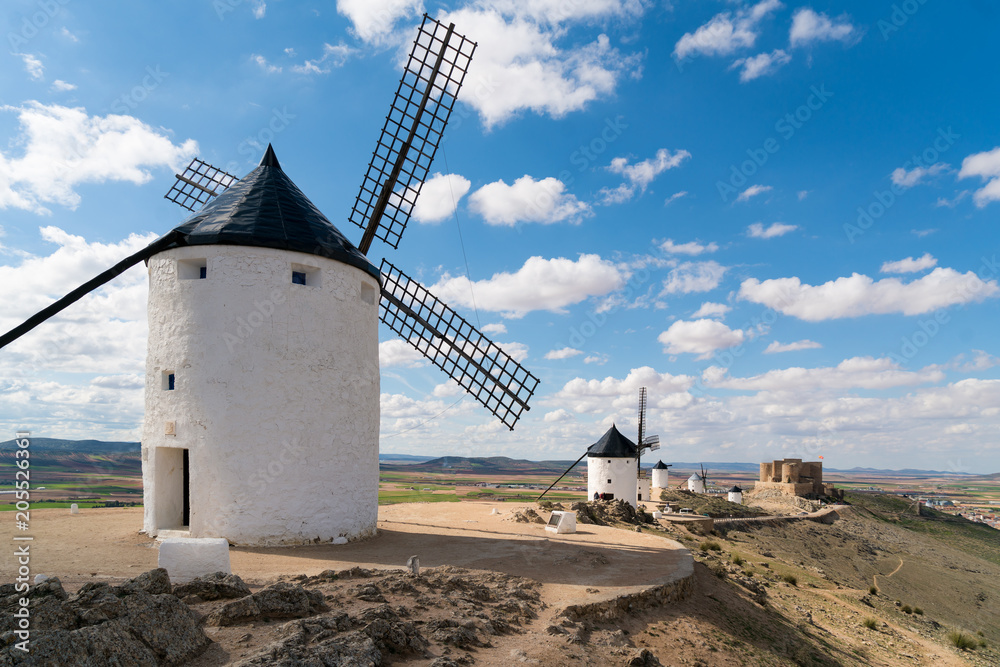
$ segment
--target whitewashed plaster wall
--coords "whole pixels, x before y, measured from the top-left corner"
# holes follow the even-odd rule
[[[636,458],[604,458],[593,456],[588,456],[588,500],[592,500],[595,492],[600,493],[614,493],[614,498],[624,500],[636,507],[637,482],[636,484],[637,467]]]
[[[656,488],[665,489],[669,487],[669,469],[652,469],[652,486]]]
[[[339,537],[357,539],[375,534],[377,515],[379,410],[378,319],[379,288],[376,279],[359,269],[334,260],[297,252],[241,246],[208,245],[176,248],[149,259],[149,333],[142,446],[145,513],[144,528],[150,534],[180,527],[181,458],[175,448],[188,448],[190,463],[190,537],[225,537],[233,544],[265,545],[331,541]],[[292,270],[307,272],[307,285],[292,284]],[[175,373],[175,390],[164,389],[166,371]],[[196,278],[200,259],[206,266],[207,278]],[[174,422],[175,435],[167,435],[166,422]]]

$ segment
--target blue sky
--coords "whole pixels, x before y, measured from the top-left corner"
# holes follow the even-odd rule
[[[196,155],[241,177],[255,166],[269,140],[292,180],[356,243],[361,233],[347,219],[423,10],[480,44],[416,213],[397,251],[376,241],[369,256],[386,256],[483,329],[542,380],[530,409],[512,433],[386,330],[381,332],[383,452],[575,458],[613,422],[632,433],[639,386],[650,389],[649,432],[661,435],[663,460],[756,461],[786,456],[823,457],[829,466],[999,471],[1000,387],[996,339],[1000,285],[996,220],[1000,205],[1000,138],[996,130],[995,6],[988,2],[648,2],[636,0],[518,3],[508,0],[421,4],[418,0],[322,3],[250,0],[108,3],[42,0],[5,2],[0,33],[6,45],[0,83],[0,324],[4,330],[176,225],[186,213],[162,198],[177,171]],[[146,275],[136,268],[0,354],[0,429],[58,437],[137,439],[142,416]]]

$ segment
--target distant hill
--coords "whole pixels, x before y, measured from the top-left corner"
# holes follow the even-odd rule
[[[139,442],[127,442],[88,440],[74,440],[38,437],[30,437],[31,450],[86,454],[107,453],[138,453],[142,450]],[[10,451],[15,447],[14,440],[0,442],[0,451]]]
[[[525,474],[562,474],[574,461],[540,461],[540,462],[502,457],[455,457],[447,456],[435,458],[421,463],[401,465],[408,471],[431,472],[440,472],[444,471],[458,473],[486,475]],[[584,467],[586,463],[581,463],[580,468]],[[392,466],[382,465],[387,468]]]
[[[419,456],[403,454],[383,453],[379,453],[379,461],[394,461],[405,462],[422,463],[431,460],[436,457],[426,456]]]

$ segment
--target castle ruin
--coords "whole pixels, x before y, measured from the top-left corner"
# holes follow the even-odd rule
[[[755,485],[754,490],[771,489],[779,491],[786,495],[798,496],[810,498],[829,496],[842,499],[843,491],[835,488],[832,484],[823,484],[822,462],[804,462],[800,459],[783,459],[760,464],[760,479]]]

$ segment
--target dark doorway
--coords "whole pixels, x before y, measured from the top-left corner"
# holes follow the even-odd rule
[[[190,479],[189,456],[189,449],[183,449],[183,487],[182,492],[183,496],[182,522],[182,526],[186,527],[190,525]]]

